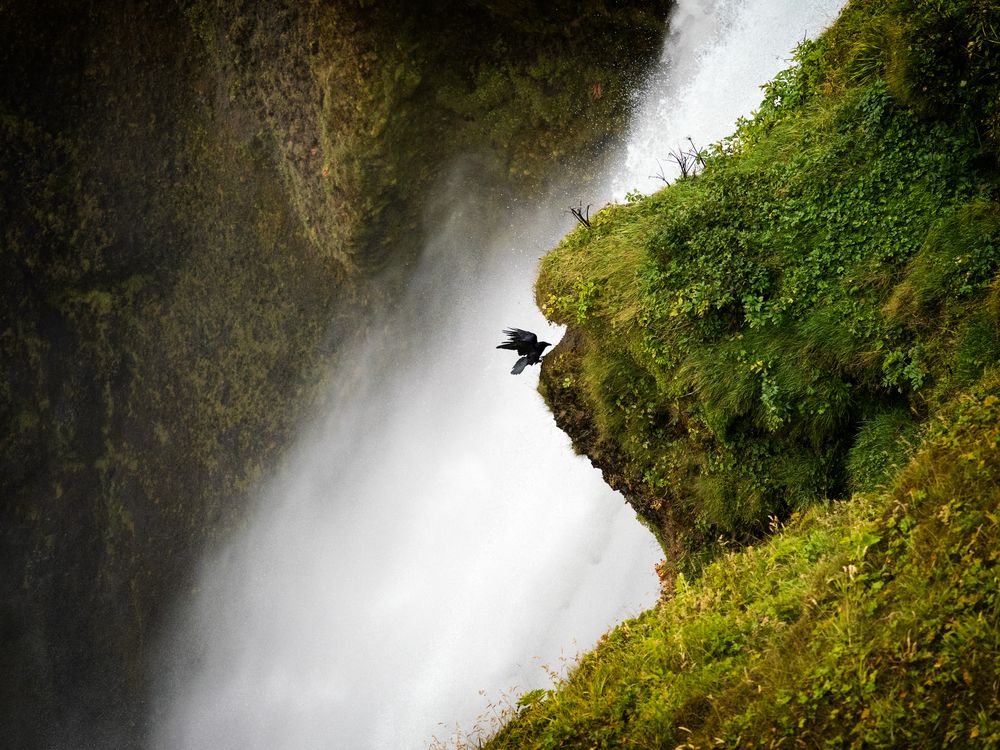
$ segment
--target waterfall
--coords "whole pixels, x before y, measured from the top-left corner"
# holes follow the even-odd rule
[[[555,190],[544,204],[526,208],[513,201],[499,223],[480,167],[472,160],[454,164],[427,210],[428,244],[414,276],[393,314],[345,356],[331,410],[304,431],[284,469],[261,490],[260,506],[245,532],[203,563],[196,601],[162,651],[167,674],[158,687],[153,748],[176,749],[425,748],[433,735],[445,737],[456,722],[467,729],[500,694],[549,684],[543,665],[557,669],[619,620],[651,606],[658,595],[653,565],[660,554],[651,536],[585,458],[575,456],[536,392],[537,367],[516,378],[508,374],[514,357],[494,348],[505,326],[529,328],[551,342],[559,338],[534,307],[531,288],[538,258],[573,226],[565,208],[581,197]],[[648,193],[663,184],[649,178],[688,135],[702,146],[728,133],[735,119],[760,103],[759,85],[785,66],[794,44],[832,22],[842,0],[679,0],[660,64],[637,103],[636,115],[598,195],[583,200],[598,205],[636,188]]]

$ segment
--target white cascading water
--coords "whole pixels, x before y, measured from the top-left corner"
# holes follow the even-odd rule
[[[634,189],[651,192],[663,184],[650,178],[688,135],[701,146],[730,133],[735,119],[760,103],[760,85],[786,65],[793,45],[832,22],[844,0],[679,0],[660,65],[639,100],[631,133],[603,182],[603,197],[553,193],[547,205],[526,209],[511,205],[501,227],[483,209],[495,199],[474,163],[456,164],[427,211],[429,241],[419,267],[391,319],[381,323],[337,373],[338,394],[329,413],[305,431],[283,471],[263,489],[259,509],[245,533],[204,564],[197,601],[163,651],[168,675],[161,682],[152,747],[158,750],[301,750],[315,748],[417,748],[449,735],[456,724],[468,730],[497,696],[550,684],[542,664],[557,669],[619,620],[651,606],[657,597],[655,541],[586,459],[575,456],[536,392],[537,367],[516,378],[508,374],[515,356],[495,348],[505,326],[527,327],[553,343],[559,338],[535,309],[531,291],[538,258],[573,226],[565,208],[580,199],[598,205]]]

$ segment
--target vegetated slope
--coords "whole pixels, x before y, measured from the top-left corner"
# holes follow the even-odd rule
[[[673,595],[655,609],[618,627],[576,666],[566,682],[553,691],[538,691],[522,696],[520,714],[487,746],[518,748],[676,748],[805,746],[810,747],[995,747],[1000,740],[998,549],[1000,542],[1000,379],[995,375],[964,398],[934,430],[889,491],[857,494],[851,500],[797,514],[787,526],[775,525],[770,541],[719,557],[694,582],[678,576]]]
[[[996,561],[1000,416],[1000,205],[997,201],[1000,64],[1000,12],[988,2],[862,2],[851,2],[831,31],[798,49],[796,65],[769,84],[761,110],[709,156],[703,172],[627,205],[608,207],[545,257],[537,287],[538,303],[552,320],[569,326],[567,336],[545,362],[540,386],[558,421],[660,537],[667,555],[662,605],[614,633],[555,690],[527,695],[520,714],[494,741],[495,747],[737,747],[786,743],[938,747],[943,743],[1000,742],[1000,628]]]
[[[0,7],[0,211],[4,248],[0,261],[0,557],[3,561],[0,664],[7,678],[0,693],[0,735],[13,747],[139,745],[153,648],[169,607],[189,594],[194,560],[243,522],[250,490],[291,441],[296,422],[315,402],[311,392],[345,338],[363,333],[370,307],[390,302],[422,245],[421,200],[450,156],[469,151],[521,186],[537,184],[554,164],[566,169],[615,131],[626,115],[629,89],[657,53],[670,1],[593,6],[568,19],[514,3],[216,2],[209,0],[142,0],[39,3],[19,0]]]

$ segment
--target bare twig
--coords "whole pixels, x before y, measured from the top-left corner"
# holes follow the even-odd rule
[[[697,147],[689,135],[687,139],[691,147],[690,155],[702,170],[706,166],[705,157],[705,151]]]
[[[656,175],[649,175],[650,179],[658,179],[665,183],[666,185],[670,185],[669,179],[665,176],[663,168],[661,163],[656,159],[659,171]]]
[[[696,176],[706,166],[705,152],[697,147],[689,136],[687,140],[690,146],[688,151],[679,144],[676,149],[670,149],[668,160],[676,164],[680,172],[680,179]],[[670,181],[666,176],[662,164],[657,160],[659,171],[657,175],[650,175],[650,179],[659,179],[669,186]]]
[[[591,204],[587,205],[585,212],[582,206],[582,201],[579,206],[574,208],[573,207],[569,208],[570,213],[576,218],[578,222],[588,228],[592,227],[589,220],[589,211]]]
[[[691,169],[694,165],[689,153],[678,147],[677,151],[671,150],[669,154],[668,159],[674,162],[678,167],[680,171],[680,177],[685,178],[689,176]]]

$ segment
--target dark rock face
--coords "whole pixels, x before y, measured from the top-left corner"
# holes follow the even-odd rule
[[[142,743],[152,651],[169,610],[185,600],[197,556],[240,525],[248,493],[290,440],[295,422],[315,404],[313,385],[336,357],[336,342],[362,329],[369,308],[389,302],[421,246],[420,198],[453,154],[475,152],[513,186],[528,190],[552,170],[577,170],[584,180],[593,150],[624,121],[631,87],[656,53],[669,1],[599,8],[580,18],[501,3],[384,4],[143,0],[35,3],[24,0],[0,8],[0,215],[5,247],[0,259],[0,554],[3,559],[0,666],[7,676],[0,699],[0,733],[11,746],[131,747]]]
[[[170,3],[74,4],[42,8],[26,3],[6,7],[3,112],[3,150],[0,158],[5,241],[0,329],[3,375],[0,412],[4,425],[2,461],[4,671],[11,676],[2,705],[4,735],[13,746],[126,746],[140,734],[137,709],[144,691],[146,660],[167,603],[186,588],[189,563],[207,542],[239,517],[239,496],[274,453],[294,418],[297,393],[320,358],[327,318],[337,297],[332,263],[313,252],[300,229],[262,131],[248,105],[218,101],[216,73],[180,9]]]
[[[539,389],[553,415],[558,427],[569,436],[576,452],[587,457],[601,472],[608,485],[619,492],[658,539],[667,557],[666,565],[674,566],[684,557],[694,525],[678,505],[664,502],[663,496],[653,490],[618,446],[604,439],[594,420],[594,410],[586,401],[580,389],[572,384],[580,382],[582,361],[587,344],[585,336],[576,328],[569,326],[563,338],[543,361]],[[660,575],[668,581],[674,577],[667,571]]]

